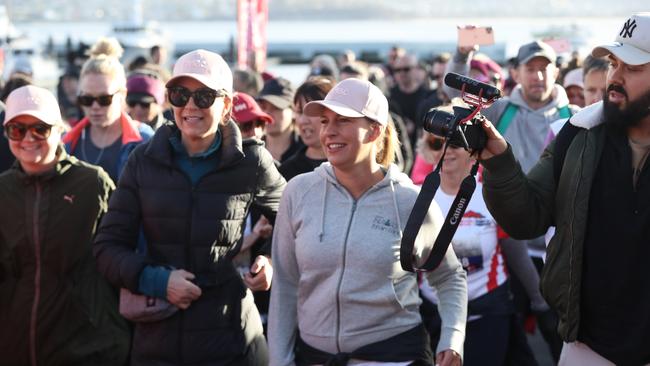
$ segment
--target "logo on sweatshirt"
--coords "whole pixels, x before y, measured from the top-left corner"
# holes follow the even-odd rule
[[[374,217],[373,222],[371,227],[373,230],[377,230],[390,233],[395,235],[399,235],[399,229],[396,223],[390,219],[378,215]]]

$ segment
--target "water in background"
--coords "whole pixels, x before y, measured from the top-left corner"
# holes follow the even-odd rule
[[[412,52],[428,56],[434,53],[454,50],[457,36],[456,25],[473,24],[494,27],[496,45],[483,47],[482,51],[498,59],[514,56],[519,46],[545,34],[555,34],[567,39],[585,56],[595,44],[612,41],[624,19],[604,17],[592,18],[456,18],[434,19],[396,20],[275,21],[271,19],[268,28],[269,53],[289,48],[307,58],[319,52],[335,52],[350,48],[358,53],[370,51],[384,58],[391,45],[396,44],[403,46]],[[170,22],[159,23],[160,28],[167,34],[180,53],[191,49],[204,48],[223,53],[228,52],[232,41],[236,38],[236,22],[232,21]],[[55,45],[63,45],[69,37],[74,44],[80,41],[91,44],[100,37],[110,33],[112,24],[99,22],[35,22],[15,24],[18,29],[28,33],[37,42],[44,45],[51,39]],[[270,71],[288,78],[297,83],[301,82],[307,73],[306,65],[271,65]]]

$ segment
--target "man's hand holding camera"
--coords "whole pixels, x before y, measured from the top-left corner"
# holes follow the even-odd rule
[[[485,146],[481,151],[479,156],[479,160],[486,160],[494,156],[499,155],[503,153],[507,150],[507,143],[506,141],[496,128],[487,118],[483,118],[482,125],[483,129],[487,136],[487,140]]]

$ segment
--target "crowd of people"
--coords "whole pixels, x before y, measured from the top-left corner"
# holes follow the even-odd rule
[[[32,83],[29,68],[17,69],[1,89],[0,194],[0,365],[323,365],[392,366],[421,365],[537,365],[539,361],[525,334],[540,331],[555,365],[650,365],[650,281],[643,268],[650,253],[650,167],[650,13],[635,13],[625,20],[613,43],[596,46],[584,60],[578,53],[565,63],[550,45],[538,39],[520,46],[517,55],[503,66],[481,53],[477,44],[425,60],[396,45],[381,66],[364,63],[351,51],[315,57],[301,86],[262,70],[232,69],[218,53],[200,49],[180,55],[169,72],[161,46],[128,65],[121,64],[122,48],[114,38],[103,38],[90,48],[87,58],[67,65],[55,93]],[[486,137],[485,147],[474,150],[461,141],[425,131],[423,120],[432,107],[451,114],[455,107],[467,107],[467,94],[443,84],[444,75],[452,71],[498,88],[505,97],[490,101],[475,120]],[[476,179],[476,187],[438,267],[422,273],[402,266],[400,247],[420,190],[430,190],[431,177],[438,177],[439,185],[417,234],[411,260],[425,263],[465,181]]]

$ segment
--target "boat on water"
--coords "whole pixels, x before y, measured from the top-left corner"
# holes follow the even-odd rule
[[[137,0],[133,2],[132,10],[127,20],[113,23],[112,30],[109,36],[114,37],[118,40],[124,49],[124,53],[121,60],[123,65],[127,66],[140,56],[150,59],[150,51],[153,46],[159,46],[165,48],[171,56],[174,51],[174,45],[169,36],[160,26],[156,21],[144,21],[142,0]]]

